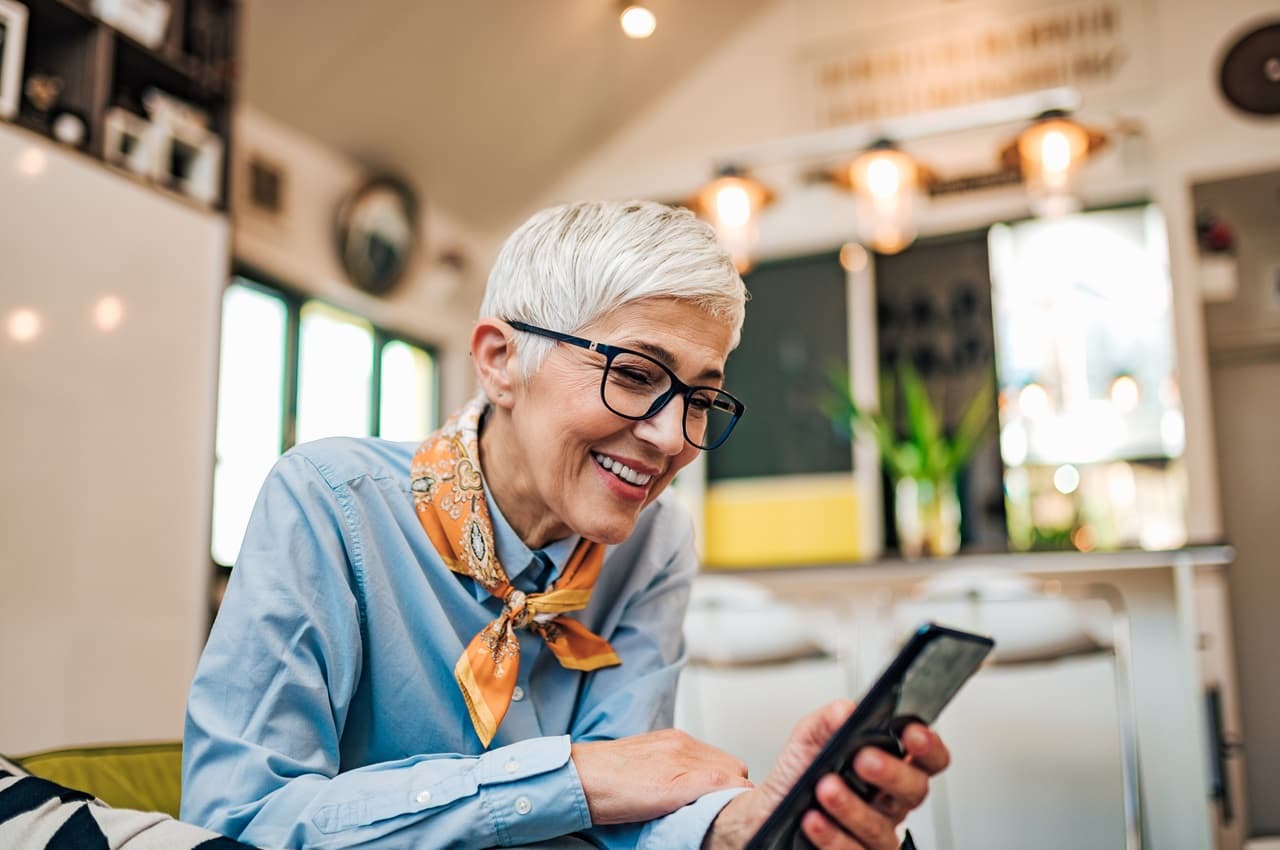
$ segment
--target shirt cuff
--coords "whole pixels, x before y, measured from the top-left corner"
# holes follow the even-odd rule
[[[571,741],[568,735],[533,739],[539,743],[538,749],[531,752],[520,752],[527,742],[507,746],[481,758],[482,767],[481,790],[484,809],[489,814],[502,845],[528,844],[591,828],[591,823],[585,795],[571,757]]]
[[[668,815],[650,822],[643,831],[636,850],[700,850],[704,839],[713,822],[720,812],[730,801],[749,788],[731,788],[710,793]]]

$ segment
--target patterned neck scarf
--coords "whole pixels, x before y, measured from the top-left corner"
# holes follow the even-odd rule
[[[501,614],[472,639],[455,666],[455,674],[476,732],[487,749],[510,705],[518,674],[521,647],[514,631],[523,627],[541,636],[565,668],[587,671],[622,663],[608,642],[564,614],[587,606],[603,561],[605,545],[580,539],[561,575],[546,592],[526,594],[513,587],[495,553],[493,528],[486,502],[479,461],[478,427],[487,403],[481,394],[421,444],[412,462],[411,483],[416,511],[426,533],[449,569],[474,579],[504,603]]]

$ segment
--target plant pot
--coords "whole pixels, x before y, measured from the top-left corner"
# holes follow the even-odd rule
[[[895,482],[895,523],[900,551],[904,558],[943,557],[955,554],[960,546],[960,507],[954,480],[941,481],[904,477]]]

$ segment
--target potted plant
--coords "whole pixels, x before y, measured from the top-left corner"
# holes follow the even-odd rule
[[[833,370],[830,379],[833,389],[825,410],[835,423],[849,433],[859,432],[875,441],[894,488],[895,525],[902,555],[908,558],[952,555],[960,546],[960,506],[956,488],[958,475],[987,436],[993,421],[994,382],[988,379],[969,401],[954,431],[948,434],[922,379],[909,364],[898,367],[896,385],[890,373],[883,374],[880,381],[881,401],[880,410],[867,410],[855,402],[848,374],[843,370]]]

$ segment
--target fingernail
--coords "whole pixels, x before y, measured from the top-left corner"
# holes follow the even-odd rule
[[[929,736],[922,727],[914,725],[909,727],[905,732],[907,743],[919,748],[927,746],[929,742]]]
[[[874,774],[878,773],[883,769],[885,762],[884,756],[876,750],[868,749],[862,752],[858,757],[860,772],[870,773]]]

